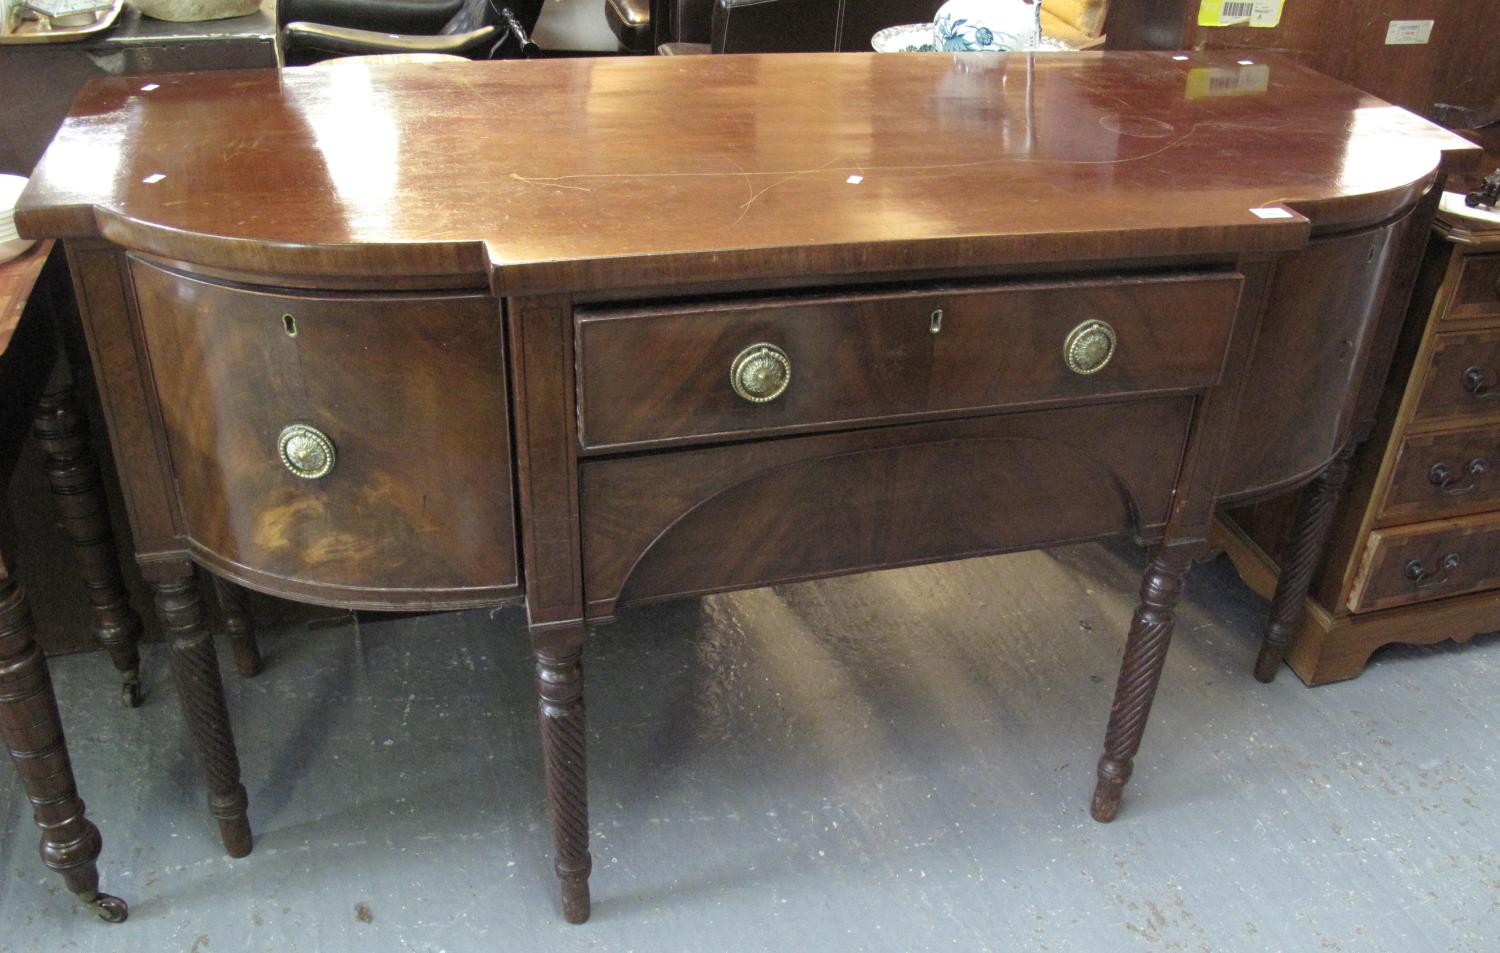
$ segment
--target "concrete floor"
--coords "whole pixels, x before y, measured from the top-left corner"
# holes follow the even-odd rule
[[[132,903],[127,925],[94,923],[39,864],[27,804],[9,771],[0,780],[0,952],[539,951],[1085,951],[1304,951],[1490,953],[1500,947],[1500,692],[1495,691],[1500,640],[1384,652],[1358,681],[1309,690],[1287,671],[1269,688],[1248,677],[1263,606],[1221,561],[1196,569],[1145,746],[1119,822],[1091,822],[1085,808],[1142,559],[1129,547],[1080,547],[768,589],[636,610],[593,636],[588,671],[595,869],[593,921],[579,928],[562,923],[555,904],[523,623],[519,611],[389,619],[336,629],[267,632],[267,672],[229,685],[258,843],[248,860],[220,856],[159,646],[146,652],[147,707],[118,709],[111,668],[100,653],[58,659],[53,667],[83,793],[105,837],[104,886]]]

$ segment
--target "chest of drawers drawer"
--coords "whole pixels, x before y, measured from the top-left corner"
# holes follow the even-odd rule
[[[1500,254],[1465,256],[1462,263],[1456,295],[1445,316],[1446,320],[1461,320],[1500,317]]]
[[[1349,601],[1350,611],[1363,612],[1416,603],[1500,586],[1500,515],[1494,513],[1460,519],[1431,521],[1372,532]]]
[[[577,314],[580,444],[589,451],[796,431],[1004,407],[1099,399],[1206,387],[1219,379],[1242,281],[1234,274],[1022,284],[881,294],[793,297],[640,309],[580,308]]]
[[[1424,423],[1451,418],[1464,418],[1482,415],[1500,415],[1500,329],[1463,332],[1448,332],[1437,335],[1423,381],[1421,395],[1412,418],[1413,423]]]
[[[456,293],[302,293],[220,284],[132,259],[131,272],[179,500],[181,529],[203,558],[249,584],[357,607],[428,607],[492,602],[519,584],[513,512],[506,384],[498,307],[488,295]]]
[[[1384,525],[1462,515],[1500,508],[1500,431],[1500,424],[1483,427],[1408,436],[1401,441],[1393,466],[1391,479],[1381,502],[1377,524]]]

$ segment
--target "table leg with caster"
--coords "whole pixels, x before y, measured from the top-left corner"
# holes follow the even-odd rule
[[[34,625],[25,596],[0,557],[0,731],[33,807],[35,820],[42,831],[40,851],[44,864],[62,876],[68,887],[88,909],[107,922],[122,923],[129,914],[124,900],[100,891],[97,863],[103,845],[99,832],[85,814],[85,807],[77,792],[57,706],[43,653],[34,640]]]
[[[86,586],[92,611],[94,637],[106,648],[121,679],[122,702],[132,709],[142,704],[138,643],[142,632],[142,620],[129,605],[100,476],[99,465],[91,447],[86,420],[75,399],[71,382],[51,386],[42,398],[31,428],[45,455],[47,477],[63,529],[71,543],[77,566]]]

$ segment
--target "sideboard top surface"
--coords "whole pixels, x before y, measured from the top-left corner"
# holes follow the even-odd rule
[[[1272,55],[1245,65],[1230,53],[930,54],[823,54],[616,58],[332,67],[109,78],[90,83],[35,172],[19,217],[27,234],[105,237],[128,247],[211,266],[321,275],[488,273],[510,291],[571,290],[656,283],[1048,260],[1059,261],[1283,249],[1301,245],[1310,231],[1375,222],[1407,206],[1442,164],[1478,150],[1410,113]],[[1263,219],[1251,211],[1280,205],[1295,214]]]

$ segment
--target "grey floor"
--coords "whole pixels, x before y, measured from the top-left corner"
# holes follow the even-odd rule
[[[1308,690],[1288,671],[1267,688],[1247,675],[1264,606],[1221,561],[1196,569],[1146,743],[1120,819],[1107,827],[1090,821],[1085,805],[1141,561],[1129,547],[1085,546],[741,593],[637,610],[594,635],[588,663],[595,913],[589,925],[569,928],[556,913],[522,616],[512,609],[266,633],[267,671],[256,681],[228,681],[258,842],[248,860],[223,859],[203,804],[160,647],[147,651],[148,704],[135,713],[118,709],[109,662],[97,652],[53,664],[82,791],[105,837],[104,884],[133,904],[129,923],[110,927],[90,920],[39,863],[26,803],[9,772],[0,778],[0,950],[220,953],[231,951],[650,951],[1203,951],[1493,951],[1500,949],[1499,640],[1382,653],[1358,681]]]

